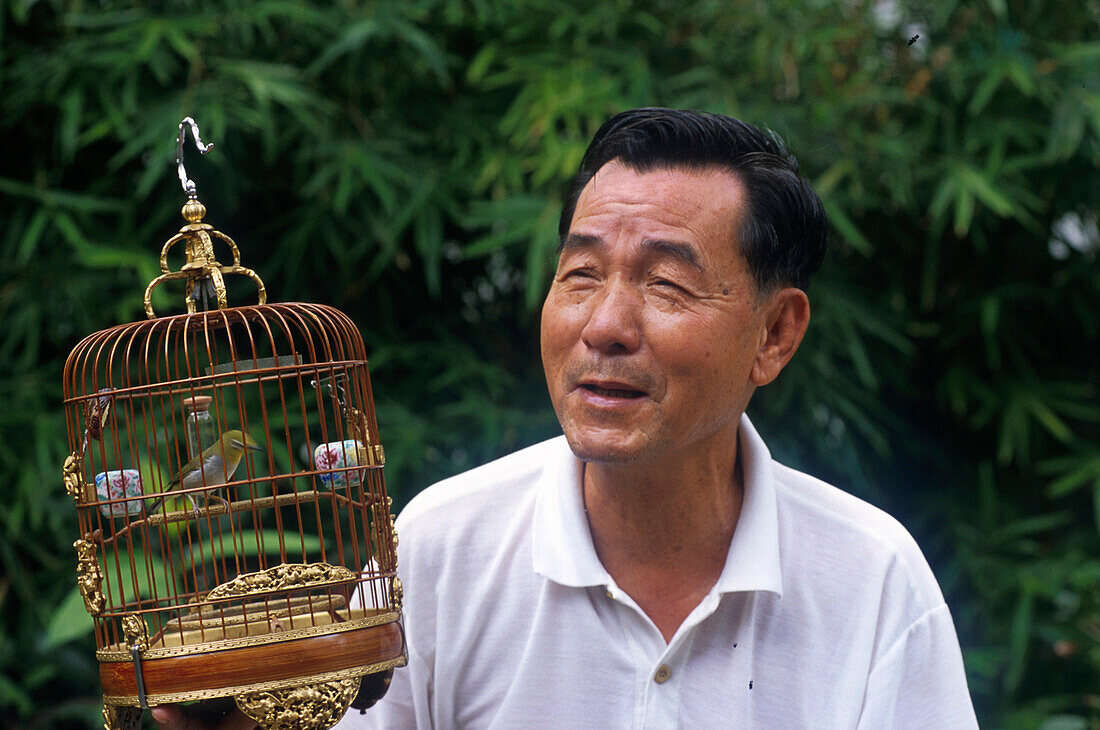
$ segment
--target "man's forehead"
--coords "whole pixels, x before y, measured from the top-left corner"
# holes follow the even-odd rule
[[[716,237],[724,242],[737,237],[746,202],[742,183],[730,172],[721,168],[662,168],[638,170],[616,160],[602,167],[580,193],[568,234],[609,235],[611,231],[625,231],[643,238],[701,244]]]
[[[720,167],[695,168],[691,167],[663,167],[639,170],[616,160],[602,166],[581,191],[577,201],[576,212],[608,204],[631,205],[641,208],[662,208],[675,217],[695,217],[703,213],[710,212],[739,217],[745,206],[746,198],[743,184],[733,172]]]

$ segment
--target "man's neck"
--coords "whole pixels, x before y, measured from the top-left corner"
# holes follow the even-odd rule
[[[743,490],[735,437],[725,450],[715,450],[701,458],[673,460],[661,464],[629,465],[585,464],[583,487],[586,514],[599,559],[620,588],[632,597],[669,641],[686,617],[712,588],[721,574],[741,509]]]

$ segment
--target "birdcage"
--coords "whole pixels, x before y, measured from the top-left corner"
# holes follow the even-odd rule
[[[235,242],[202,221],[206,211],[181,165],[186,122],[204,152],[198,130],[189,118],[180,124],[177,151],[181,180],[189,196],[182,213],[188,223],[163,246],[160,276],[145,290],[146,319],[89,335],[71,352],[64,369],[64,400],[70,453],[62,469],[65,487],[76,503],[80,536],[76,542],[78,587],[93,621],[108,730],[139,725],[143,708],[170,703],[229,700],[264,727],[331,727],[350,707],[366,708],[383,694],[394,668],[406,663],[400,616],[402,588],[396,574],[396,537],[383,476],[384,452],[379,439],[364,343],[351,319],[331,307],[302,303],[268,304],[260,277],[242,266]],[[156,318],[151,302],[153,289],[172,279],[187,283],[186,314]],[[258,287],[259,305],[228,307],[224,276],[248,276]],[[180,244],[187,260],[179,271],[169,270],[169,254]],[[231,252],[232,265],[217,262],[215,245]]]

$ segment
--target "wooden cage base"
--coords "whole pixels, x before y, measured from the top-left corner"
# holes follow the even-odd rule
[[[245,636],[192,645],[151,647],[141,653],[141,670],[147,706],[245,695],[350,679],[386,671],[406,663],[403,636],[397,612],[387,612],[350,619],[342,623],[319,625],[256,636]],[[105,705],[136,707],[140,704],[135,666],[121,646],[112,646],[112,651],[98,651]]]

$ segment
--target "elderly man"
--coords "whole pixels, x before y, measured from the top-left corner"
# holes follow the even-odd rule
[[[777,139],[736,119],[703,113],[644,108],[614,116],[598,131],[585,156],[562,215],[560,260],[541,316],[542,356],[549,392],[564,434],[428,488],[398,518],[409,666],[398,670],[386,698],[364,715],[349,713],[339,728],[391,728],[971,728],[976,726],[951,616],[926,561],[907,531],[885,513],[827,484],[774,462],[744,412],[756,388],[774,380],[798,348],[811,317],[805,286],[824,256],[826,225],[822,205]]]
[[[410,666],[397,672],[387,697],[365,715],[349,714],[340,727],[844,728],[976,728],[952,618],[927,563],[909,534],[893,518],[840,490],[776,463],[743,412],[756,388],[772,382],[795,353],[810,322],[806,283],[823,258],[827,228],[821,203],[777,139],[735,119],[698,112],[642,109],[616,115],[598,131],[585,156],[562,215],[560,260],[541,315],[542,355],[549,392],[564,434],[435,485],[411,501],[398,520]]]

